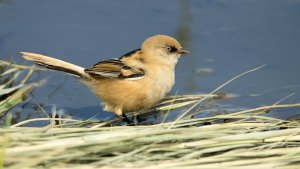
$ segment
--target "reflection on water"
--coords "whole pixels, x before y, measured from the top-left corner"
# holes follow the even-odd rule
[[[190,11],[191,9],[190,4],[190,0],[180,0],[179,3],[179,15],[180,13],[179,20],[179,24],[178,29],[176,32],[176,36],[174,37],[180,41],[181,45],[188,49],[190,48],[191,42],[191,36],[190,29],[192,18],[191,12]]]
[[[192,41],[191,36],[191,21],[192,23],[191,7],[190,0],[180,0],[179,3],[179,10],[180,14],[179,19],[179,24],[178,29],[176,32],[176,38],[178,39],[182,46],[188,50],[190,50]],[[184,78],[185,84],[185,91],[189,93],[194,93],[198,87],[197,83],[194,79],[193,74],[189,74]],[[196,69],[196,67],[194,57],[186,56],[189,58],[182,58],[187,60],[185,61],[187,62],[182,62],[186,64],[185,68],[186,67],[190,67],[188,68],[192,70]]]

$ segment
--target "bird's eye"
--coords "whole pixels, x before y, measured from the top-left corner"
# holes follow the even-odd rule
[[[164,48],[168,51],[166,52],[172,53],[177,51],[177,49],[175,47],[171,46],[167,46]]]
[[[169,46],[168,47],[167,45],[166,50],[170,52],[172,51],[172,48]]]

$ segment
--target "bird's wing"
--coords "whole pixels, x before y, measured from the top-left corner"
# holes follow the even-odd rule
[[[136,68],[128,65],[123,62],[119,59],[111,59],[107,60],[101,61],[94,65],[90,68],[89,69],[85,69],[84,71],[92,76],[97,77],[114,78],[128,80],[136,80],[140,79],[144,77],[144,70],[140,68]]]

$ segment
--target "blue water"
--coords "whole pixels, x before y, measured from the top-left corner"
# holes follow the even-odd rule
[[[237,98],[225,101],[219,104],[227,104],[233,107],[241,107],[248,108],[271,104],[292,93],[296,94],[283,102],[292,103],[300,102],[300,79],[297,75],[300,71],[300,0],[223,0],[150,0],[146,1],[134,0],[116,0],[112,1],[84,0],[5,0],[0,3],[0,55],[1,59],[13,58],[16,62],[31,65],[31,63],[23,60],[18,53],[22,51],[34,52],[56,57],[83,66],[88,67],[101,60],[119,56],[139,47],[142,42],[149,36],[157,34],[166,34],[177,38],[190,52],[189,56],[181,58],[176,69],[176,83],[171,93],[185,94],[208,93],[229,79],[247,70],[266,64],[266,67],[243,77],[226,86],[222,91],[241,95]],[[96,112],[101,112],[101,107],[96,97],[86,88],[72,77],[56,72],[40,72],[34,76],[32,80],[47,79],[47,83],[35,90],[30,104],[42,103],[48,106],[55,104],[58,108],[62,108],[69,112],[76,112],[76,116],[83,118],[91,117]],[[299,112],[298,108],[291,111],[280,111],[279,116],[287,117]],[[103,118],[110,117],[111,113],[101,113]],[[209,70],[203,75],[203,70]],[[53,93],[59,86],[61,86],[57,91]]]

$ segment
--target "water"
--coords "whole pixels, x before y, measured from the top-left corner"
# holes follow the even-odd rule
[[[88,67],[101,60],[119,56],[139,47],[142,42],[148,37],[157,34],[166,34],[177,38],[190,52],[189,56],[181,58],[176,70],[176,83],[170,94],[208,93],[229,79],[247,70],[266,64],[266,67],[243,77],[226,86],[222,91],[239,94],[239,98],[221,102],[232,106],[248,108],[271,104],[294,92],[296,94],[289,98],[283,103],[295,103],[300,101],[300,80],[298,76],[300,68],[300,0],[240,0],[200,0],[167,0],[163,1],[155,0],[148,1],[130,0],[126,1],[68,0],[63,1],[55,0],[8,0],[0,2],[0,55],[1,59],[13,58],[17,63],[32,64],[23,60],[18,53],[22,51],[34,52],[56,57],[83,66]],[[34,97],[29,104],[43,103],[49,107],[54,104],[70,113],[76,112],[76,116],[82,118],[92,117],[97,111],[103,119],[111,117],[112,113],[101,113],[101,107],[96,97],[87,89],[72,77],[56,72],[40,72],[31,80],[47,79],[47,83],[33,91]],[[298,113],[299,109],[280,111],[277,116],[287,118]]]

